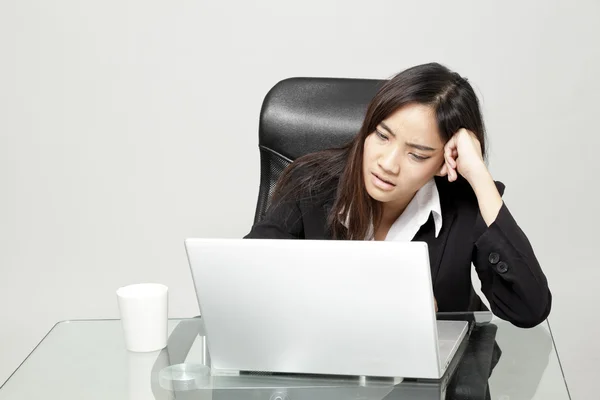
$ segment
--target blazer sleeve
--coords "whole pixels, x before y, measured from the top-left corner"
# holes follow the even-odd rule
[[[304,237],[304,231],[302,213],[298,201],[275,202],[270,206],[264,218],[253,226],[248,234],[243,238],[264,239],[300,239]]]
[[[544,321],[550,313],[552,298],[545,275],[542,271],[529,240],[519,226],[504,203],[501,208],[494,222],[488,227],[479,212],[476,222],[475,239],[472,260],[481,283],[481,289],[489,301],[494,314],[501,318],[509,321],[519,327],[533,327]],[[497,182],[498,191],[503,194],[504,186],[501,182]]]

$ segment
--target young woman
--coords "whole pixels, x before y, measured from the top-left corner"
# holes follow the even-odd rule
[[[434,292],[439,311],[468,311],[485,310],[484,305],[472,288],[470,267],[473,263],[481,283],[481,287],[495,315],[521,327],[534,327],[548,316],[551,306],[551,293],[530,243],[502,200],[504,184],[494,181],[485,164],[485,130],[477,97],[467,80],[438,63],[431,63],[407,69],[386,82],[369,104],[362,127],[354,139],[343,148],[328,150],[300,157],[283,172],[275,191],[272,204],[263,220],[253,226],[246,238],[273,238],[424,241],[428,244]]]

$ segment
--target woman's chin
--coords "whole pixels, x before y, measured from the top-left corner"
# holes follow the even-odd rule
[[[390,193],[385,191],[383,191],[377,188],[367,188],[367,192],[370,197],[375,200],[383,203],[391,201],[390,200]]]

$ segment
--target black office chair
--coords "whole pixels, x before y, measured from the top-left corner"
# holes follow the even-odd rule
[[[381,80],[329,78],[290,78],[277,83],[267,94],[262,104],[259,128],[259,145],[261,165],[260,187],[254,221],[258,222],[263,218],[268,207],[276,183],[284,169],[296,158],[314,152],[344,145],[358,133],[364,118],[368,104],[385,81]]]

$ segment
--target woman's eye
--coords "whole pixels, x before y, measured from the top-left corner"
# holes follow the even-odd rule
[[[425,157],[418,155],[414,153],[410,153],[411,157],[416,160],[419,161],[423,161],[431,157]]]
[[[376,129],[375,131],[377,136],[381,139],[383,140],[387,140],[388,139],[387,135],[386,135],[378,130]]]

